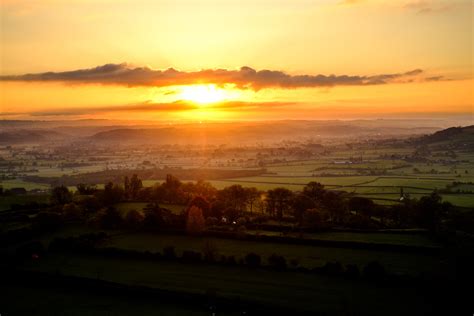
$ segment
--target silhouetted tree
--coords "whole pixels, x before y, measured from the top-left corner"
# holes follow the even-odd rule
[[[246,265],[254,267],[256,267],[260,266],[261,262],[261,257],[258,255],[254,253],[248,253],[245,257],[245,261]]]
[[[72,201],[72,194],[68,189],[66,186],[62,185],[57,187],[53,188],[51,196],[51,203],[59,205],[63,205]]]
[[[170,216],[170,211],[160,207],[158,204],[154,203],[155,204],[149,204],[144,210],[144,218],[143,223],[145,228],[152,230],[158,230],[166,226],[167,220]]]
[[[141,179],[138,178],[137,174],[135,174],[131,177],[130,182],[130,186],[129,193],[132,199],[136,199],[138,194],[138,193],[143,186]]]
[[[252,187],[248,188],[245,188],[246,193],[245,193],[247,201],[247,203],[250,207],[250,213],[253,213],[253,208],[254,204],[260,197],[260,193],[256,188]]]
[[[116,208],[111,206],[109,206],[105,211],[103,215],[100,218],[100,223],[103,228],[111,229],[119,227],[122,223],[122,218],[120,214]]]
[[[127,200],[130,196],[130,181],[128,176],[125,176],[124,181],[124,196]]]
[[[112,205],[117,203],[121,201],[124,195],[124,191],[122,187],[115,185],[111,182],[110,182],[105,185],[104,190],[102,196],[102,200],[104,205]]]
[[[291,190],[284,188],[276,188],[267,192],[267,200],[269,205],[274,210],[270,209],[270,213],[274,215],[276,211],[276,217],[281,220],[284,213],[290,209],[293,193]]]
[[[286,260],[283,256],[275,255],[277,254],[273,254],[268,257],[268,265],[272,267],[279,270],[283,270],[287,268],[287,265]]]
[[[346,268],[345,275],[347,278],[354,279],[359,278],[360,274],[358,266],[354,264],[349,264],[345,266],[347,267]]]
[[[366,217],[368,217],[372,216],[375,208],[375,206],[374,202],[370,199],[363,197],[352,197],[349,201],[349,207],[350,211],[354,212],[359,215]]]
[[[187,232],[192,234],[197,233],[201,233],[205,228],[205,222],[204,217],[200,208],[195,206],[192,206],[188,211],[187,219],[186,224],[186,230]]]
[[[84,195],[91,195],[97,192],[98,190],[96,186],[97,185],[89,185],[81,183],[76,186],[76,187],[79,194]]]
[[[245,209],[245,206],[247,202],[247,191],[240,185],[233,185],[228,187],[227,187],[222,190],[218,192],[218,199],[223,202],[226,206],[226,208],[231,208],[241,212]]]
[[[144,218],[144,217],[141,213],[136,210],[131,210],[126,214],[124,222],[127,227],[133,229],[135,229],[139,227],[143,224]]]
[[[301,224],[305,213],[308,209],[313,209],[315,206],[315,202],[310,197],[303,193],[299,193],[295,195],[294,196],[292,202],[292,207],[294,211],[294,216]]]
[[[161,185],[163,192],[162,190],[163,198],[164,200],[170,203],[181,203],[183,199],[183,195],[181,189],[182,184],[180,180],[169,173],[166,177],[166,181]]]
[[[210,204],[205,197],[201,196],[195,196],[191,201],[188,206],[187,211],[192,207],[195,206],[201,209],[203,214],[204,218],[206,218],[212,215],[211,211],[211,207]]]
[[[90,214],[95,213],[101,208],[101,204],[99,200],[96,196],[92,196],[82,199],[81,203],[85,214]]]
[[[320,202],[323,198],[326,191],[323,187],[325,186],[317,182],[311,181],[313,182],[309,182],[303,189],[304,194],[312,199],[316,202]]]
[[[324,227],[324,221],[320,210],[316,209],[309,209],[304,212],[304,214],[302,220],[302,225],[311,228],[316,229],[320,229]]]
[[[206,241],[204,244],[202,251],[204,258],[207,262],[214,262],[217,260],[218,256],[218,250],[214,243],[211,241]]]
[[[163,254],[164,258],[171,259],[177,258],[176,257],[175,248],[172,246],[167,246],[163,248]]]
[[[331,217],[331,220],[336,223],[341,223],[343,220],[347,212],[347,207],[346,209],[347,204],[344,199],[344,193],[340,192],[332,191],[326,191],[323,198],[322,202],[322,206],[328,213]]]
[[[425,227],[433,231],[437,231],[442,219],[451,207],[451,203],[442,203],[442,197],[436,192],[434,192],[430,195],[421,197],[416,207],[417,211],[417,217],[416,215],[417,222],[420,226]]]

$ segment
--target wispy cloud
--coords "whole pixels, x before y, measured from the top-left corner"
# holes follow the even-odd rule
[[[376,5],[384,7],[396,7],[404,9],[415,12],[419,14],[425,14],[446,12],[451,10],[461,5],[468,6],[471,1],[467,0],[341,0],[336,4],[343,5],[353,5],[357,4]]]
[[[416,0],[418,1],[412,1],[405,4],[404,8],[415,11],[420,14],[425,14],[441,12],[445,12],[450,10],[456,7],[456,3],[452,1],[448,2],[440,1]]]
[[[38,111],[27,113],[32,116],[75,116],[125,112],[133,113],[140,112],[177,112],[202,109],[201,107],[194,103],[180,100],[175,102],[165,103],[158,103],[147,101],[136,104],[115,106],[111,106],[88,108],[73,108]],[[218,111],[245,110],[254,111],[265,110],[297,105],[300,103],[292,102],[253,102],[231,101],[218,102],[220,103],[208,104],[205,107],[206,110],[220,110]],[[26,114],[24,113],[14,113],[17,114]],[[8,115],[12,115],[12,113],[7,113]]]
[[[157,70],[147,67],[133,67],[125,63],[120,64],[108,64],[93,68],[59,72],[50,72],[31,74],[0,76],[0,80],[7,81],[54,81],[87,84],[107,84],[131,86],[147,86],[162,87],[180,85],[211,83],[219,85],[234,84],[237,88],[257,90],[267,88],[281,88],[286,89],[316,87],[351,86],[359,86],[424,81],[423,73],[421,69],[398,73],[369,75],[364,76],[356,75],[325,75],[321,74],[313,75],[292,75],[276,70],[256,70],[249,67],[243,67],[238,70],[218,69],[210,69],[192,72],[179,71],[172,68],[165,70]]]

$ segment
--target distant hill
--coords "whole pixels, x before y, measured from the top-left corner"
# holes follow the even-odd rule
[[[384,139],[388,138],[403,139],[436,133],[423,138],[424,142],[440,141],[451,135],[463,133],[456,128],[450,128],[439,133],[434,132],[441,131],[444,125],[437,121],[403,120],[355,120],[351,121],[331,120],[312,121],[298,120],[231,122],[173,123],[159,123],[143,125],[131,125],[111,124],[115,121],[75,121],[71,122],[59,121],[0,121],[0,144],[6,145],[28,143],[44,143],[53,141],[94,143],[101,144],[115,143],[132,144],[155,144],[160,145],[179,144],[183,145],[192,144],[232,144],[237,145],[274,144],[295,141],[303,141],[309,144],[331,142],[355,142],[364,139]]]
[[[448,128],[420,138],[419,141],[425,144],[442,143],[459,144],[463,144],[470,145],[474,144],[474,125],[463,127],[454,127]]]
[[[34,130],[20,129],[17,130],[0,131],[0,144],[7,145],[13,144],[28,143],[38,143],[47,142],[64,139],[66,135],[54,131],[48,130]]]
[[[296,140],[302,140],[319,143],[321,139],[355,140],[359,137],[373,138],[380,137],[404,137],[424,134],[433,132],[440,129],[435,127],[406,127],[380,123],[376,124],[362,122],[320,121],[277,121],[275,122],[256,122],[222,123],[189,124],[175,125],[169,127],[143,128],[120,128],[99,132],[88,138],[89,141],[102,143],[113,142],[128,143],[179,144],[223,144],[227,143],[240,144],[273,143]]]

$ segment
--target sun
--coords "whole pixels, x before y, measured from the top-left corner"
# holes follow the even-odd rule
[[[182,100],[190,101],[195,103],[203,105],[211,103],[215,103],[227,100],[231,98],[231,95],[224,89],[218,87],[214,84],[205,84],[203,85],[196,85],[182,86],[178,94],[178,98]]]

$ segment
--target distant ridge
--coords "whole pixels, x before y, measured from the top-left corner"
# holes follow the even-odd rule
[[[442,142],[453,142],[458,143],[463,142],[469,144],[474,143],[474,125],[463,127],[454,127],[448,128],[420,138],[420,141],[427,144]]]

